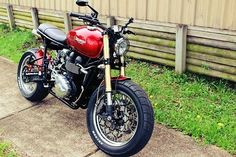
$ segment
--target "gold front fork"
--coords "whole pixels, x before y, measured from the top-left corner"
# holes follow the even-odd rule
[[[121,56],[120,58],[121,62],[120,75],[120,76],[125,77],[125,60],[124,56]]]
[[[109,42],[109,38],[107,34],[106,33],[103,37],[104,49],[104,53],[105,69],[105,87],[107,99],[107,104],[109,109],[111,108],[112,104],[112,93],[111,78],[111,74],[110,57]]]

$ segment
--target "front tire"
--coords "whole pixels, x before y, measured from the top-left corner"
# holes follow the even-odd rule
[[[35,50],[31,51],[27,51],[27,52],[23,54],[19,63],[17,73],[17,81],[18,85],[21,95],[30,101],[34,102],[38,102],[44,99],[49,94],[49,90],[43,86],[43,82],[32,82],[26,83],[23,78],[23,74],[26,69],[26,67],[30,59],[36,59],[35,52],[36,54]],[[38,70],[37,68],[32,70],[34,70],[34,72],[38,72]]]
[[[131,81],[127,80],[126,81],[116,82],[112,83],[114,91],[113,90],[112,95],[114,110],[113,114],[114,120],[109,122],[105,117],[106,113],[106,107],[105,103],[106,101],[105,94],[105,90],[104,86],[97,89],[92,95],[88,104],[87,117],[87,125],[90,135],[92,139],[99,149],[108,154],[112,156],[130,156],[135,154],[141,150],[148,142],[152,134],[154,125],[154,115],[152,106],[147,96],[143,90],[138,86]]]

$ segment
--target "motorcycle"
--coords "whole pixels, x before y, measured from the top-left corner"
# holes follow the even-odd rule
[[[87,125],[89,133],[93,141],[100,150],[112,156],[130,156],[139,152],[148,142],[152,134],[154,125],[154,115],[152,106],[146,93],[141,88],[125,75],[125,66],[126,68],[125,56],[128,51],[129,46],[129,42],[124,34],[135,34],[127,28],[133,21],[133,17],[123,26],[119,26],[115,25],[108,28],[101,24],[98,19],[98,13],[94,8],[89,5],[87,0],[77,0],[76,3],[79,7],[85,6],[89,7],[93,12],[88,15],[84,15],[77,13],[71,13],[70,16],[84,21],[85,25],[76,28],[70,31],[67,35],[56,27],[49,24],[41,24],[37,30],[37,34],[41,36],[44,45],[40,48],[30,49],[24,53],[19,63],[17,75],[17,80],[21,95],[30,101],[34,102],[43,100],[49,93],[73,109],[87,109]],[[115,77],[111,77],[111,70],[119,70],[119,76]],[[52,51],[56,53],[53,58],[51,55]]]

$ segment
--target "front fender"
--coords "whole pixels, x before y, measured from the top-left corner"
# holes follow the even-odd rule
[[[114,81],[123,81],[130,80],[132,79],[124,76],[119,76],[117,77],[112,77],[111,80]]]

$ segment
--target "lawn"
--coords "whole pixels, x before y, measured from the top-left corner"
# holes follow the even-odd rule
[[[157,65],[139,61],[134,61],[132,60],[127,69],[127,75],[144,88],[148,94],[154,107],[156,123],[157,122],[181,131],[186,134],[191,136],[202,144],[203,143],[216,145],[224,149],[233,154],[236,154],[236,91],[234,86],[233,88],[233,83],[218,79],[214,79],[190,73],[179,75],[175,74],[173,69]],[[4,26],[0,26],[0,49],[1,47],[0,55],[9,58],[14,61],[17,62],[23,51],[32,45],[35,45],[35,40],[29,31],[20,31],[20,30],[9,32]]]
[[[0,142],[0,157],[17,157],[17,156],[16,152],[12,149],[12,146],[8,143],[4,142]]]
[[[12,31],[10,31],[8,27],[4,25],[0,25],[0,56],[3,56],[12,60],[16,63],[20,60],[19,59],[24,51],[30,47],[34,47],[36,42],[34,41],[36,41],[33,37],[32,33],[29,31],[19,30],[19,29]]]
[[[213,144],[223,148],[233,154],[236,154],[236,92],[230,83],[222,80],[215,80],[202,76],[189,73],[181,75],[178,75],[174,73],[173,69],[171,69],[143,62],[134,61],[129,65],[127,70],[128,76],[132,77],[134,81],[140,84],[148,94],[155,109],[155,116],[156,122],[175,128],[191,136],[201,143]]]

